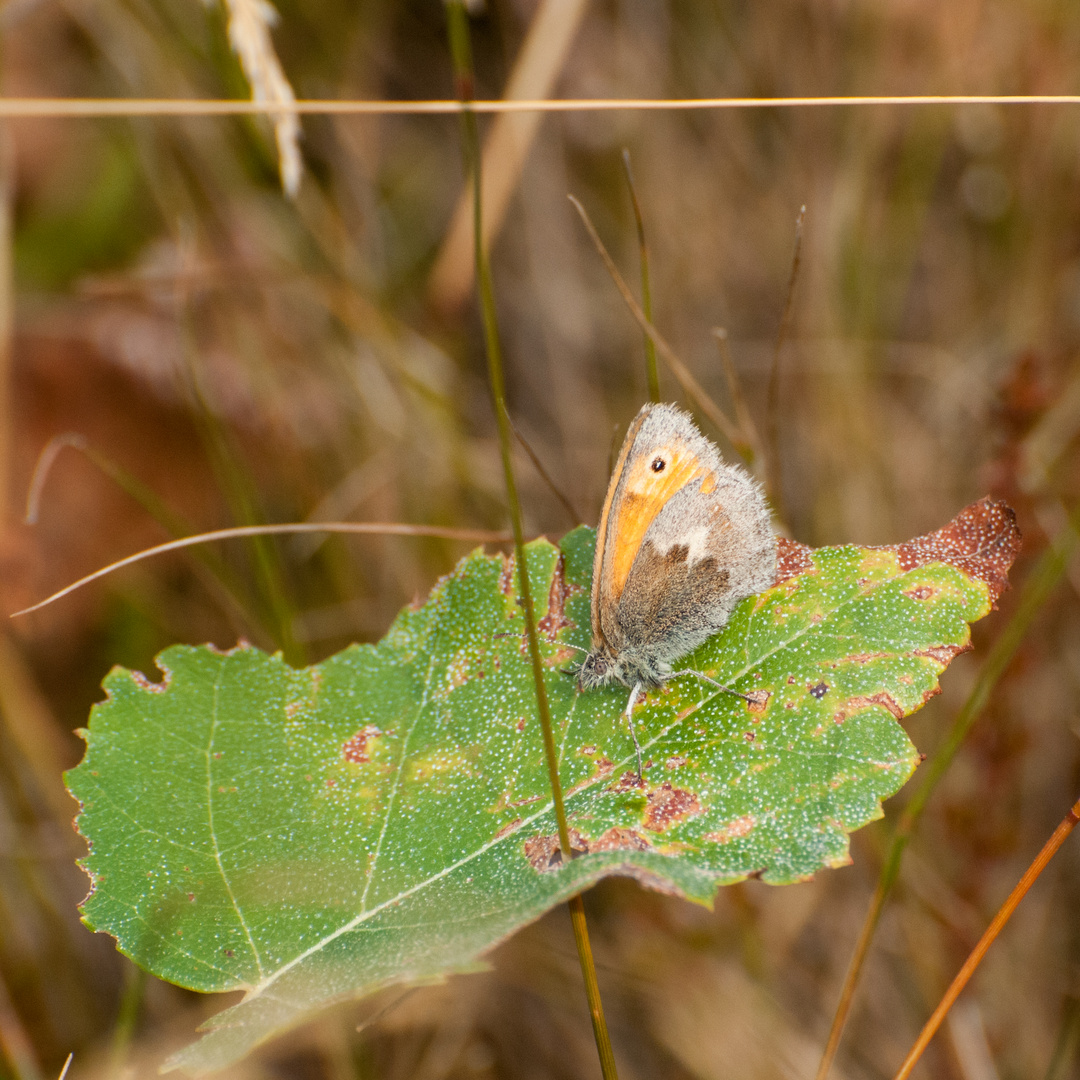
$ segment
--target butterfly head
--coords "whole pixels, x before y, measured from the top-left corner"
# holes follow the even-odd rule
[[[657,660],[646,651],[632,648],[616,653],[605,643],[591,649],[576,672],[578,687],[582,690],[590,690],[616,683],[632,688],[639,684],[646,688],[657,687],[670,676],[670,666]]]

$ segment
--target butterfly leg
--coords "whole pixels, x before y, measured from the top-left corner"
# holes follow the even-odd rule
[[[631,691],[625,711],[630,733],[635,747],[637,758],[637,774],[639,781],[642,780],[642,751],[635,730],[632,717],[633,708],[643,694],[643,685],[638,681]]]
[[[764,691],[754,691],[746,694],[722,684],[701,672],[693,669],[686,668],[674,674],[679,675],[687,674],[693,675],[705,682],[725,692],[738,697],[753,705],[763,705],[768,699],[768,693]]]

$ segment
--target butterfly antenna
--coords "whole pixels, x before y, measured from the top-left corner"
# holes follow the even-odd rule
[[[642,684],[638,681],[631,691],[625,711],[629,729],[635,747],[637,758],[637,776],[639,781],[643,781],[642,770],[642,752],[633,723],[632,714],[633,709],[643,690]]]
[[[588,654],[591,650],[586,648],[580,647],[565,641],[560,640],[559,644],[567,648],[580,652]]]

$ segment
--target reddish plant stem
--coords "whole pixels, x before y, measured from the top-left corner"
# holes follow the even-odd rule
[[[1080,800],[1078,800],[1058,826],[1001,907],[951,983],[896,1074],[893,1080],[906,1080],[953,1005],[1020,902],[1080,820]]]

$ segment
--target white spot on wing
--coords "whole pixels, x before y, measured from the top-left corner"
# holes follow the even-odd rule
[[[657,549],[661,555],[666,555],[675,546],[686,546],[688,550],[687,562],[693,563],[707,556],[709,552],[708,545],[708,539],[712,530],[707,525],[699,525],[679,534],[673,541],[665,546],[657,545]]]

